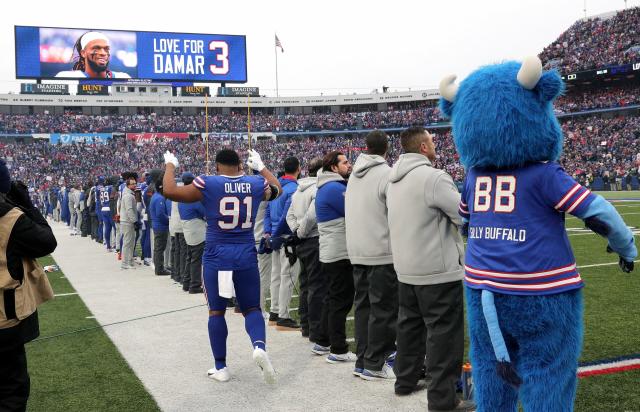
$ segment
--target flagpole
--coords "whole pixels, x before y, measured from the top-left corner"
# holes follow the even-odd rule
[[[276,86],[276,97],[279,97],[278,77],[278,70],[277,45],[274,44],[275,62],[275,66]],[[273,35],[276,37],[277,37],[277,35]]]
[[[205,127],[206,149],[206,174],[209,175],[209,142],[208,121],[208,93],[205,93]]]

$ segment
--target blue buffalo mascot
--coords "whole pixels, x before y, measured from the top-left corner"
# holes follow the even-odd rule
[[[516,411],[519,400],[525,411],[573,411],[577,380],[577,366],[583,338],[582,280],[565,230],[565,215],[569,213],[583,220],[588,228],[607,239],[608,250],[618,254],[621,270],[631,272],[637,253],[633,235],[613,206],[600,196],[592,193],[569,176],[557,162],[563,147],[562,132],[551,103],[563,92],[563,82],[556,71],[542,71],[541,61],[536,57],[527,57],[523,63],[509,62],[478,68],[457,86],[453,75],[443,79],[440,85],[442,113],[451,119],[453,137],[466,173],[459,210],[469,236],[465,259],[465,279],[475,398],[480,412]]]

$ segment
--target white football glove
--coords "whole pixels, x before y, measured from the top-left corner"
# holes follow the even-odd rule
[[[174,165],[176,169],[179,165],[179,162],[177,158],[174,154],[169,151],[166,151],[164,154],[165,165],[170,163]]]
[[[254,150],[251,149],[248,151],[249,155],[246,163],[251,169],[259,171],[260,173],[265,167],[265,166],[259,154],[259,153]]]

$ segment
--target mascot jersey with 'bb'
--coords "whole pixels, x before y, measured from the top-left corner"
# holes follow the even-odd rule
[[[583,286],[564,226],[564,211],[582,218],[595,196],[567,175],[556,162],[538,162],[521,168],[494,171],[480,168],[471,169],[467,175],[461,198],[460,215],[467,219],[474,213],[468,231],[468,252],[465,264],[465,284],[470,288],[485,289],[506,294],[529,295],[542,295],[577,289]]]
[[[570,213],[585,221],[586,226],[607,239],[609,247],[620,256],[620,267],[626,272],[631,271],[637,253],[633,235],[612,205],[601,197],[591,193],[568,176],[556,162],[560,157],[563,141],[562,132],[553,111],[552,102],[563,90],[562,80],[556,72],[542,72],[541,60],[531,56],[522,63],[510,62],[483,67],[473,72],[457,87],[454,76],[449,76],[440,83],[442,112],[452,120],[452,131],[457,150],[467,173],[461,198],[460,213],[468,228],[468,242],[465,258],[465,283],[467,287],[467,308],[476,403],[480,412],[516,411],[519,399],[525,411],[572,411],[574,404],[577,366],[582,344],[582,282],[565,230],[565,214]]]

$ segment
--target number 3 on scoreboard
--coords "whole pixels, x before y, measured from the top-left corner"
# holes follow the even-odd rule
[[[217,60],[223,64],[221,66],[217,66],[214,64],[210,64],[209,68],[212,74],[217,75],[226,75],[229,71],[229,58],[228,60],[229,48],[227,42],[221,41],[211,41],[209,44],[209,50],[212,51],[219,49],[221,50],[216,56]]]
[[[240,217],[240,200],[236,197],[229,196],[221,198],[219,205],[219,211],[221,216],[231,217],[231,222],[227,222],[219,221],[218,224],[221,229],[229,230],[234,229],[238,226]],[[252,206],[252,197],[245,197],[243,202],[246,207],[246,216],[245,221],[241,224],[241,229],[246,229],[251,228]]]
[[[515,208],[515,204],[516,176],[495,176],[495,198],[493,204],[493,211],[497,213],[511,213]],[[474,212],[486,212],[490,210],[491,206],[491,199],[493,190],[493,179],[489,176],[480,176],[476,178],[474,196]]]

